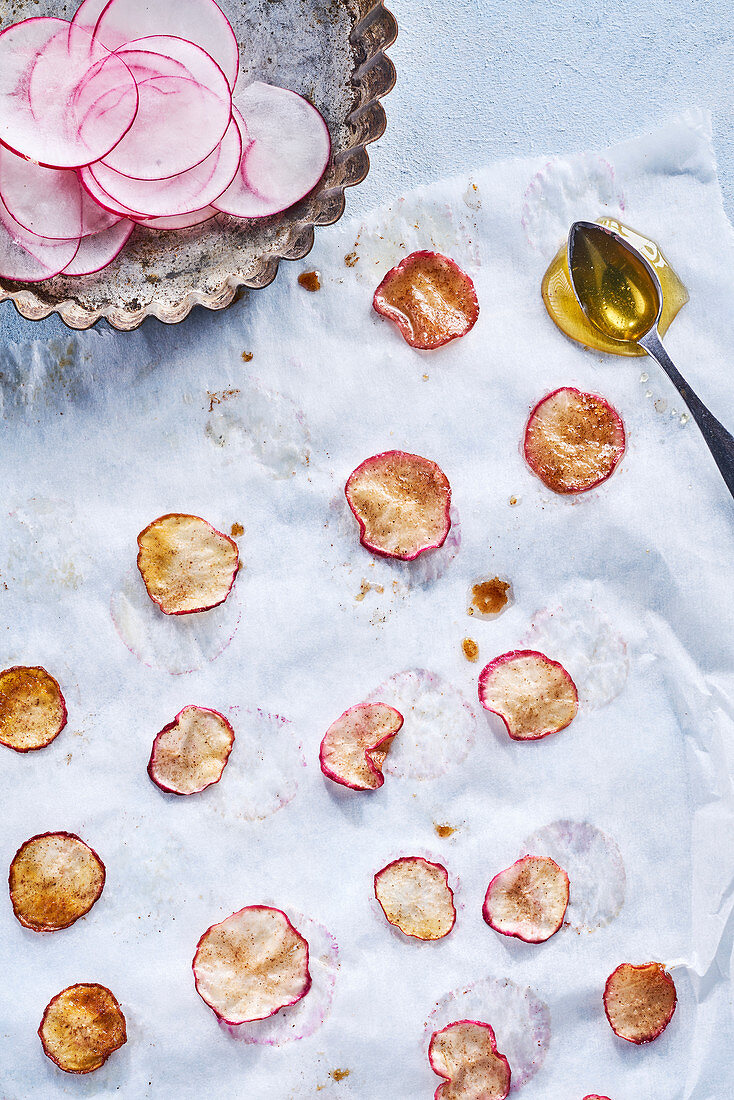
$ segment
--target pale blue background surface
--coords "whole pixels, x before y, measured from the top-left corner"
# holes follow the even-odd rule
[[[713,114],[714,138],[726,211],[734,216],[734,11],[731,0],[562,0],[442,0],[388,0],[400,23],[400,37],[390,52],[398,70],[398,84],[387,100],[388,131],[372,150],[372,170],[364,184],[348,193],[347,213],[358,214],[419,184],[510,156],[595,149],[651,129],[663,119],[693,105],[709,108]],[[22,320],[10,303],[0,304],[0,338],[19,341],[69,333],[56,317],[35,323]],[[183,325],[200,325],[200,310],[195,310]]]

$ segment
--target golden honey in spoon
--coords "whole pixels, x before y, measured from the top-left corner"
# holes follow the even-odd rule
[[[575,297],[569,274],[566,244],[562,245],[546,272],[542,284],[542,296],[549,314],[558,327],[570,338],[592,349],[619,355],[636,356],[647,354],[634,341],[648,329],[655,319],[658,305],[653,283],[643,264],[615,245],[613,239],[601,233],[585,235],[586,250],[575,248],[578,259],[574,269],[576,284],[594,322],[584,313]],[[654,241],[610,218],[598,218],[596,224],[612,229],[640,251],[655,270],[663,292],[663,304],[658,329],[662,335],[689,297],[686,289]]]

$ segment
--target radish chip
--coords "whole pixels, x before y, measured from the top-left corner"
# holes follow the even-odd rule
[[[154,521],[137,536],[139,549],[137,564],[149,596],[166,615],[180,615],[209,610],[224,602],[232,589],[239,565],[238,549],[233,539],[217,530],[200,517],[184,514],[167,514]]]
[[[116,223],[117,218],[94,202],[81,185],[77,173],[71,170],[46,168],[16,155],[6,148],[0,145],[0,193],[9,213],[26,231],[49,239],[67,241],[72,238],[100,233]]]
[[[374,876],[374,893],[389,923],[397,927],[406,935],[422,940],[434,940],[443,938],[452,930],[456,917],[452,891],[448,884],[447,870],[440,864],[430,862],[421,857],[403,857],[390,863]]]
[[[331,780],[355,790],[376,790],[384,784],[382,768],[393,741],[403,724],[403,717],[396,709],[386,704],[377,702],[360,704],[349,709],[329,727],[321,743],[320,758],[322,772]]]
[[[219,781],[226,765],[234,742],[234,733],[230,724],[224,716],[212,710],[195,706],[187,706],[180,711],[172,722],[165,726],[155,738],[148,766],[148,773],[152,781],[164,791],[180,795],[188,795],[200,792]]]
[[[436,1091],[434,1100],[505,1100],[510,1090],[511,1073],[507,1058],[498,1052],[494,1031],[489,1024],[470,1020],[462,1020],[450,1024],[432,1035],[429,1047],[429,1062],[435,1074],[446,1079]]]
[[[293,1005],[307,994],[311,985],[308,944],[281,910],[264,905],[255,905],[243,909],[207,930],[201,938],[192,964],[197,992],[222,1021],[232,1025],[268,1018],[287,1006]]]
[[[617,1036],[634,1044],[644,1044],[655,1040],[666,1028],[675,1012],[677,997],[673,979],[660,963],[652,962],[644,965],[621,964],[608,978],[604,992],[604,1008],[611,1027]]]
[[[483,708],[501,717],[511,738],[518,741],[537,740],[568,727],[578,710],[578,697],[575,684],[563,666],[534,650],[515,650],[497,657],[484,668],[479,679],[479,698]]]
[[[488,886],[482,913],[487,924],[501,934],[517,938],[529,943],[541,943],[553,936],[562,926],[569,899],[569,882],[567,874],[551,858],[526,856],[494,877]]]
[[[610,1100],[610,1097],[602,1096],[598,1094],[590,1094],[583,1098],[583,1100]]]
[[[532,410],[525,430],[524,453],[530,467],[549,488],[560,494],[572,494],[586,491],[605,481],[613,472],[624,454],[625,434],[623,423],[618,413],[604,398],[565,386],[544,397]]]
[[[407,343],[414,348],[425,350],[434,349],[467,334],[475,324],[479,313],[479,307],[473,282],[451,259],[430,251],[413,252],[387,273],[374,294],[373,305],[376,312],[395,322]]]
[[[353,471],[346,484],[345,492],[348,503],[360,526],[360,541],[365,548],[380,555],[410,561],[426,550],[443,546],[450,529],[451,489],[446,476],[436,463],[423,457],[399,451],[389,451],[369,458]]]
[[[241,165],[230,186],[213,203],[220,211],[239,217],[263,217],[287,209],[309,193],[321,179],[328,164],[331,148],[330,135],[324,119],[315,107],[301,96],[291,90],[255,81],[237,95],[235,105],[246,121],[248,140],[243,136]]]
[[[135,80],[123,61],[83,29],[57,18],[32,18],[8,27],[0,35],[0,141],[21,156],[50,167],[71,168],[87,164],[105,155],[131,126],[137,110],[138,96]]]
[[[119,219],[116,223],[96,234],[83,237],[80,242],[79,248],[74,258],[61,273],[68,276],[81,276],[99,271],[110,264],[122,249],[132,233],[135,224],[131,221]]]
[[[513,1094],[536,1075],[543,1066],[551,1040],[551,1024],[549,1006],[540,999],[534,989],[518,985],[509,978],[489,975],[466,987],[452,991],[439,998],[427,1021],[424,1042],[427,1054],[433,1033],[457,1021],[470,1020],[478,1021],[491,1020],[499,1048],[508,1060],[512,1070],[512,1088]]]
[[[125,1017],[116,998],[105,986],[91,983],[80,983],[67,988],[55,996],[46,1007],[38,1032],[45,1054],[61,1069],[68,1073],[81,1074],[91,1073],[101,1067],[112,1054],[127,1042]]]
[[[54,931],[66,928],[90,911],[102,892],[105,880],[105,868],[97,854],[76,835],[63,832],[42,834],[32,837],[21,846],[11,863],[9,877],[10,898],[16,918],[26,927],[35,931]]]
[[[40,667],[15,666],[0,672],[0,743],[21,753],[42,749],[51,743],[65,727],[67,719],[67,711],[64,698],[58,683],[46,670]]]

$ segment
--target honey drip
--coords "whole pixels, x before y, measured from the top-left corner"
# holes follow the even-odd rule
[[[564,242],[545,273],[542,283],[542,297],[548,312],[554,322],[567,336],[589,348],[618,355],[639,356],[647,353],[632,341],[654,320],[655,313],[648,319],[647,309],[636,292],[639,281],[632,269],[624,273],[617,287],[607,287],[605,327],[610,331],[619,330],[619,319],[624,314],[627,337],[625,343],[606,335],[587,319],[577,302],[570,281],[567,258],[567,246]],[[597,224],[614,230],[641,252],[656,271],[663,293],[663,306],[658,328],[661,335],[666,332],[676,315],[689,299],[687,291],[656,243],[613,219],[604,217],[597,219]],[[602,267],[601,257],[589,257],[591,269]]]

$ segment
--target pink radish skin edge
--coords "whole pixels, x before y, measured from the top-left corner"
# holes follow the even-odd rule
[[[437,1068],[433,1059],[433,1042],[436,1036],[452,1028],[467,1025],[472,1025],[486,1029],[489,1033],[493,1055],[504,1063],[507,1069],[508,1077],[508,1095],[511,1088],[511,1068],[506,1057],[497,1051],[496,1037],[493,1028],[485,1022],[475,1020],[463,1019],[452,1023],[432,1034],[429,1046],[428,1056],[430,1066],[434,1073],[445,1081],[451,1081],[451,1077],[448,1077]],[[434,1094],[434,1100],[442,1100],[441,1093],[443,1086],[441,1083]]]
[[[399,857],[392,861],[376,872],[373,878],[373,888],[376,899],[388,923],[397,928],[406,936],[411,939],[416,939],[422,942],[439,942],[434,938],[419,936],[404,932],[397,923],[390,919],[377,895],[378,881],[381,875],[397,864],[402,864],[407,858],[414,862],[421,862],[432,868],[440,870],[444,875],[446,887],[450,895],[450,900],[453,912],[452,922],[448,930],[440,939],[446,938],[454,928],[456,921],[456,909],[454,901],[454,893],[449,884],[448,872],[444,865],[427,860],[423,857],[417,856],[413,857]]]
[[[155,773],[157,749],[161,738],[166,734],[177,727],[183,714],[187,707],[182,708],[171,722],[164,726],[155,737],[147,769],[148,774],[153,783],[162,791],[182,797],[187,797],[191,794],[197,794],[211,786],[220,782],[234,745],[235,737],[234,731],[229,721],[221,713],[212,709],[197,706],[196,709],[216,716],[226,725],[229,734],[230,744],[222,763],[219,775],[216,779],[190,792],[182,792],[168,786],[156,777]]]
[[[530,657],[542,659],[546,663],[560,670],[573,689],[576,696],[576,714],[578,710],[578,691],[574,681],[566,669],[558,662],[551,659],[538,651],[526,650],[516,650],[504,654],[494,659],[485,667],[480,675],[478,690],[480,702],[484,709],[501,719],[511,739],[519,742],[530,741],[537,741],[560,731],[568,726],[575,716],[575,714],[562,726],[538,734],[534,736],[525,736],[519,737],[513,733],[504,715],[498,711],[486,705],[483,699],[483,689],[493,670],[500,665],[519,658]]]
[[[386,559],[409,561],[416,560],[420,555],[428,550],[439,549],[443,546],[450,531],[451,527],[450,509],[451,505],[451,489],[449,485],[445,508],[445,521],[446,529],[440,539],[428,546],[422,547],[413,554],[408,556],[398,556],[370,543],[366,535],[366,525],[351,503],[349,496],[350,483],[361,471],[376,461],[391,455],[398,454],[415,459],[422,463],[427,462],[439,469],[438,464],[417,455],[413,455],[407,452],[399,452],[391,451],[378,454],[367,459],[356,468],[349,477],[345,486],[345,495],[349,506],[359,525],[361,545],[371,552]]]
[[[245,907],[231,915],[223,921],[210,926],[203,934],[198,942],[192,965],[196,990],[203,1001],[214,1013],[222,1023],[235,1027],[244,1022],[249,1023],[271,1018],[283,1009],[296,1004],[306,996],[312,987],[312,979],[309,966],[310,960],[310,949],[307,941],[294,926],[284,911],[271,906],[254,905]],[[243,913],[252,910],[269,910],[281,914],[291,931],[304,943],[306,951],[306,983],[302,992],[290,1002],[281,1006],[264,1016],[245,1021],[235,1021],[227,1019],[214,1006],[209,1003],[200,991],[196,971],[196,962],[202,943],[212,930],[233,917],[239,916]]]
[[[502,869],[490,882],[486,892],[482,912],[483,918],[489,927],[499,934],[511,938],[516,938],[523,942],[536,945],[545,942],[557,933],[563,925],[568,904],[567,900],[566,906],[557,926],[550,935],[539,938],[527,938],[516,932],[509,932],[499,927],[494,923],[489,905],[489,901],[493,885],[509,870],[525,862],[537,858],[532,856],[525,856],[518,860],[509,868]],[[568,889],[569,885],[569,879],[567,874],[551,857],[546,857],[558,870],[564,878]]]
[[[626,448],[626,434],[623,421],[616,409],[602,395],[581,391],[576,387],[559,387],[538,401],[529,414],[523,437],[523,456],[532,470],[548,488],[560,495],[575,495],[579,493],[587,492],[608,480],[612,476],[624,455]],[[602,404],[611,414],[617,428],[621,434],[621,441],[617,454],[609,471],[589,485],[579,489],[563,489],[550,487],[531,457],[528,442],[528,431],[533,420],[542,406],[561,392],[569,392],[580,398],[590,397]]]
[[[379,789],[384,784],[385,779],[381,770],[375,766],[372,760],[372,754],[379,751],[386,742],[391,742],[404,724],[404,719],[401,713],[387,704],[383,704],[395,714],[399,722],[395,729],[387,734],[371,747],[365,750],[364,756],[367,766],[377,780],[377,786],[373,788],[365,787],[349,782],[343,777],[334,772],[326,763],[324,758],[325,752],[324,744],[328,731],[321,743],[319,755],[321,770],[326,777],[344,787],[361,792]],[[363,709],[365,704],[358,704],[345,711],[341,718]]]

